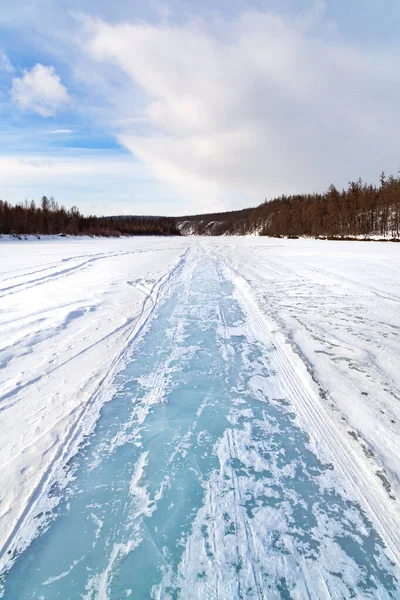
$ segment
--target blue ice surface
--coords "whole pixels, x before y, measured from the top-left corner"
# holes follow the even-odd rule
[[[68,467],[73,477],[64,489],[52,489],[52,493],[61,496],[48,525],[18,558],[4,580],[4,598],[15,600],[33,599],[83,599],[214,598],[396,598],[399,589],[394,566],[387,557],[384,544],[358,504],[327,483],[336,466],[324,463],[311,451],[307,434],[297,425],[293,409],[285,398],[261,397],[249,383],[255,374],[267,381],[280,376],[270,366],[274,348],[246,338],[245,317],[233,294],[233,287],[210,259],[204,258],[195,268],[189,280],[179,281],[165,298],[143,339],[133,346],[125,367],[117,376],[117,393],[103,408],[94,432],[88,436]]]

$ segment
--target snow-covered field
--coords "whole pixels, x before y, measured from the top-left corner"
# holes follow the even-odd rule
[[[281,597],[342,598],[352,589],[357,597],[392,598],[400,553],[400,249],[394,244],[226,237],[220,238],[133,238],[122,240],[72,239],[0,242],[0,569],[14,560],[13,550],[22,550],[59,501],[58,521],[66,526],[62,537],[51,527],[32,552],[43,568],[31,575],[27,565],[35,564],[25,551],[11,570],[4,597],[71,597],[100,598],[143,597],[248,598]],[[91,548],[99,547],[99,564],[87,563],[76,537],[69,547],[64,532],[86,528],[85,511],[96,526],[94,536],[84,533]],[[74,460],[75,492],[66,476],[67,496],[53,492],[85,433],[94,432]],[[95,477],[91,490],[120,487],[122,492],[104,497],[101,506],[95,492],[88,502],[89,478]],[[151,537],[150,573],[146,571],[139,553]],[[128,586],[132,568],[143,574],[142,584]],[[116,568],[125,587],[117,588],[113,578]],[[106,505],[116,518],[108,527]],[[136,561],[124,572],[123,557]],[[94,429],[102,405],[111,407],[102,416]],[[53,562],[64,551],[66,564]],[[86,499],[74,508],[74,496]],[[310,512],[299,519],[299,506]],[[116,459],[111,470],[106,460]]]

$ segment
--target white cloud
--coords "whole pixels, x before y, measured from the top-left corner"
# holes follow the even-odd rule
[[[50,134],[55,135],[69,134],[73,133],[73,130],[69,129],[56,129],[58,130],[53,130],[49,132]]]
[[[31,110],[38,113],[44,117],[54,116],[59,108],[64,106],[70,102],[70,98],[67,89],[62,83],[53,66],[45,66],[38,63],[30,70],[25,70],[21,78],[14,78],[11,91],[11,95],[13,99],[19,106],[23,110]]]
[[[109,175],[127,177],[133,168],[133,161],[130,157],[123,159],[118,157],[106,156],[105,157],[93,155],[83,156],[70,156],[66,155],[50,156],[28,156],[23,157],[13,156],[0,156],[0,176],[2,181],[18,178],[33,177],[44,178],[48,181],[62,177],[67,177],[85,175],[89,177],[103,175]]]
[[[265,195],[322,189],[332,181],[340,185],[355,177],[375,178],[381,169],[396,170],[399,157],[398,135],[400,80],[393,75],[399,72],[400,61],[393,49],[360,49],[335,38],[323,40],[311,34],[307,20],[296,21],[270,14],[251,13],[229,22],[220,21],[213,25],[213,33],[198,24],[148,26],[143,24],[110,25],[102,21],[85,21],[89,34],[88,51],[99,61],[112,62],[120,67],[134,87],[140,86],[147,96],[146,116],[148,128],[145,135],[138,135],[134,128],[123,128],[118,139],[137,156],[150,166],[159,178],[175,186],[181,193],[202,199],[202,209],[216,203],[229,204],[233,190],[247,195],[249,202],[261,201]],[[137,116],[137,109],[126,115],[126,105],[121,102],[120,123],[125,118]],[[319,30],[312,22],[313,31]]]
[[[0,71],[11,73],[14,72],[14,68],[8,57],[4,51],[0,50]]]
[[[54,196],[59,203],[69,206],[76,204],[84,213],[107,214],[178,214],[184,213],[184,206],[178,202],[174,194],[166,194],[164,187],[154,182],[147,170],[129,155],[116,155],[111,152],[96,150],[63,150],[56,153],[23,155],[0,155],[0,179],[1,183],[0,198],[12,202],[21,202],[26,198],[39,200],[43,195]]]

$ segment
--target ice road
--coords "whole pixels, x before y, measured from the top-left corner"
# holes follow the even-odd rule
[[[400,264],[397,245],[294,240],[226,239],[192,239],[28,242],[0,243],[0,253],[10,259],[1,262],[1,337],[0,472],[1,592],[3,598],[161,599],[398,598],[400,589],[399,464]]]

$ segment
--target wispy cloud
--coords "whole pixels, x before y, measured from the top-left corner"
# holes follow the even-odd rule
[[[393,123],[397,122],[400,80],[392,75],[400,70],[400,59],[392,50],[354,47],[338,38],[324,40],[314,34],[319,13],[308,19],[297,20],[266,13],[248,13],[232,21],[218,21],[211,31],[200,22],[171,25],[150,26],[143,23],[112,25],[100,20],[86,21],[89,34],[88,52],[101,63],[108,62],[119,67],[135,89],[139,85],[147,97],[145,112],[148,128],[144,136],[128,127],[119,132],[119,140],[150,167],[158,178],[171,184],[183,194],[201,197],[204,205],[225,200],[229,204],[233,189],[261,201],[265,195],[319,189],[334,181],[341,184],[358,175],[370,177],[382,168],[396,168],[398,141]],[[127,109],[121,103],[121,114]]]
[[[57,129],[55,130],[50,131],[47,133],[54,135],[58,135],[69,134],[73,133],[73,130],[69,129]]]
[[[2,71],[8,73],[12,73],[14,72],[14,68],[11,62],[6,53],[2,50],[0,50],[0,71]]]
[[[84,202],[87,194],[111,203],[124,192],[124,181],[131,196],[137,184],[150,206],[144,212],[154,212],[153,198],[175,199],[183,213],[253,204],[278,194],[324,189],[332,181],[339,186],[360,175],[366,179],[377,178],[380,170],[396,172],[399,160],[397,126],[400,91],[400,51],[396,23],[400,14],[399,2],[391,0],[383,13],[376,3],[351,0],[356,19],[348,20],[348,1],[326,2],[319,0],[247,0],[243,2],[170,0],[164,12],[157,0],[140,3],[71,0],[67,11],[60,0],[50,3],[44,14],[39,1],[33,1],[28,12],[24,0],[17,0],[0,14],[0,21],[5,31],[6,71],[1,71],[0,136],[4,142],[2,152],[57,158],[57,167],[15,172],[0,189],[0,195],[16,198],[39,189],[39,171],[44,192]],[[127,161],[122,174],[94,173],[90,164],[99,159],[100,171],[105,165],[101,148],[110,158],[125,159],[121,144],[141,161]],[[88,177],[80,168],[65,176],[58,172],[60,157],[67,155],[88,170]],[[82,162],[84,147],[92,152],[90,162]],[[141,173],[152,174],[152,183],[142,184]],[[58,117],[63,109],[67,109],[61,117],[46,123],[42,117]],[[91,16],[77,17],[76,11],[89,11]],[[12,95],[5,90],[14,76]],[[176,204],[170,203],[168,212],[178,212]],[[9,63],[18,70],[11,77]]]
[[[128,153],[124,156],[116,156],[108,152],[73,149],[65,150],[56,153],[27,155],[0,155],[0,199],[18,203],[26,198],[39,200],[43,195],[54,196],[59,202],[68,206],[75,204],[85,213],[123,214],[146,213],[161,214],[179,214],[184,212],[184,205],[178,202],[175,195],[153,180],[147,169],[131,157]]]
[[[55,163],[47,158],[20,158],[18,162],[8,160],[0,159],[0,166],[3,162],[7,167],[9,175],[11,168],[11,174],[14,170],[14,174],[23,175],[30,171],[30,167],[41,170],[46,169],[51,169],[55,167]],[[18,169],[18,167],[22,167],[22,169]],[[28,170],[24,168],[28,166]]]
[[[78,156],[59,155],[50,157],[37,155],[19,156],[0,156],[0,175],[2,179],[11,179],[17,177],[24,177],[28,175],[49,177],[50,176],[55,178],[74,175],[85,174],[89,176],[108,175],[112,174],[116,176],[120,175],[125,177],[129,174],[129,170],[134,170],[133,160],[129,158],[122,159],[108,156],[98,157],[94,154],[85,155],[85,153]]]
[[[53,66],[45,66],[41,64],[37,64],[30,70],[25,70],[21,78],[14,78],[12,84],[11,95],[14,100],[22,110],[30,110],[36,112],[44,117],[49,117],[54,116],[59,108],[64,106],[70,102],[70,98],[67,89],[62,83]]]

